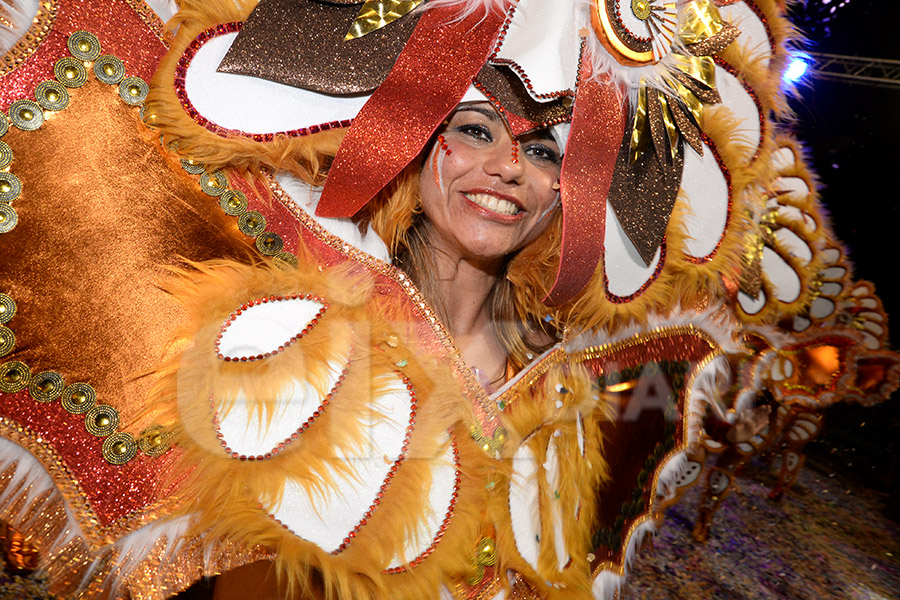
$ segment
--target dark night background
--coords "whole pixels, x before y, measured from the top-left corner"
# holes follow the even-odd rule
[[[800,97],[790,101],[798,119],[793,128],[807,147],[821,181],[821,198],[830,214],[835,233],[848,249],[858,279],[872,280],[890,318],[892,349],[900,347],[900,305],[896,245],[900,240],[900,152],[897,145],[900,134],[900,82],[893,88],[819,79],[814,71],[800,91]],[[836,405],[828,410],[825,434],[807,448],[811,466],[848,477],[884,493],[887,511],[895,521],[900,517],[900,391],[887,403],[868,408],[851,405]],[[794,5],[792,19],[807,39],[807,51],[875,58],[900,60],[900,41],[892,24],[896,3],[871,0],[810,0]]]

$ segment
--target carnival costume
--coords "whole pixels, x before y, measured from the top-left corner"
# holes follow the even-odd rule
[[[554,0],[183,1],[177,15],[138,0],[47,0],[10,9],[10,31],[18,33],[0,74],[0,324],[0,517],[25,534],[51,590],[67,597],[167,598],[202,577],[258,560],[273,560],[287,588],[302,589],[313,573],[334,598],[496,597],[607,598],[616,593],[639,545],[658,525],[663,509],[700,477],[702,456],[768,385],[780,401],[794,393],[820,400],[854,391],[869,402],[886,397],[899,384],[899,356],[884,349],[886,320],[870,288],[858,295],[824,220],[799,147],[777,125],[788,109],[780,85],[790,28],[775,0],[586,2]],[[513,257],[507,271],[520,315],[550,324],[562,339],[490,395],[478,384],[433,308],[391,258],[394,247],[358,215],[415,162],[453,108],[465,100],[490,101],[515,136],[549,126],[566,142],[561,181],[562,216],[545,236]],[[828,340],[801,338],[804,324],[830,319]],[[746,387],[732,390],[728,355],[753,359],[734,379]],[[838,347],[839,359],[823,365],[806,348]],[[858,329],[835,317],[856,298]]]

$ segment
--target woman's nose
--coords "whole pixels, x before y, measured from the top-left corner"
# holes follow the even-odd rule
[[[485,162],[484,167],[487,174],[499,176],[504,181],[516,181],[520,179],[524,173],[524,164],[520,145],[517,141],[507,140],[498,140],[491,149],[490,155]]]

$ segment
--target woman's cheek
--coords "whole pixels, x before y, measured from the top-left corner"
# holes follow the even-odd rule
[[[445,196],[447,192],[444,188],[444,159],[453,153],[443,135],[439,135],[430,155],[428,161],[428,168],[430,169],[434,183],[441,194]]]

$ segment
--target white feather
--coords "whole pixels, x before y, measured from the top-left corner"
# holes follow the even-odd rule
[[[592,595],[595,600],[613,600],[622,597],[621,591],[627,577],[628,572],[636,554],[638,548],[643,542],[646,535],[657,535],[657,524],[651,520],[647,520],[637,527],[629,540],[625,555],[625,561],[622,576],[610,571],[604,570],[597,574],[592,583]]]
[[[0,43],[0,54],[4,54],[12,48],[16,43],[30,28],[39,8],[39,0],[4,0],[0,5]]]
[[[674,496],[675,490],[674,482],[683,476],[688,464],[688,460],[685,452],[681,451],[669,459],[659,473],[656,492],[657,496],[665,499],[669,499]]]

